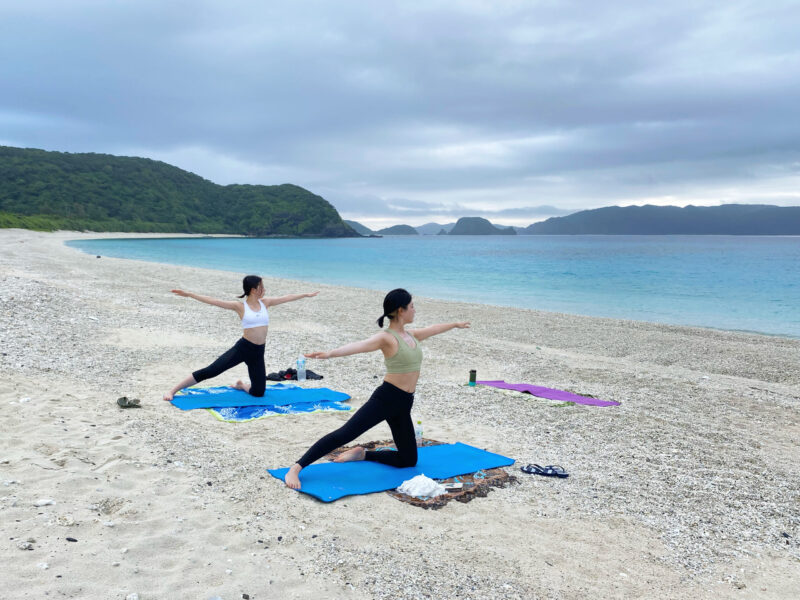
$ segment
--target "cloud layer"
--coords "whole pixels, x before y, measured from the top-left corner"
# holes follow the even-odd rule
[[[179,2],[76,0],[69,2],[32,0],[0,6],[0,144],[77,152],[103,152],[159,158],[219,183],[297,183],[325,197],[345,216],[376,226],[480,215],[502,223],[524,225],[549,216],[610,204],[759,202],[800,205],[800,77],[800,13],[793,2],[673,2],[663,6],[637,2],[366,2]]]

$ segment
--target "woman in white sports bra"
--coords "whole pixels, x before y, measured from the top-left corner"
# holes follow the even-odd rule
[[[264,395],[266,380],[266,373],[264,361],[264,351],[269,322],[268,307],[309,297],[317,296],[318,292],[288,295],[279,297],[264,297],[264,288],[262,278],[255,275],[249,275],[243,278],[243,294],[238,297],[246,299],[242,302],[220,300],[178,289],[170,290],[180,296],[192,298],[207,304],[235,311],[240,318],[243,331],[242,338],[229,350],[207,367],[194,372],[171,389],[162,399],[170,402],[178,391],[204,380],[215,377],[242,362],[246,362],[251,383],[247,384],[239,380],[234,386],[259,398]]]

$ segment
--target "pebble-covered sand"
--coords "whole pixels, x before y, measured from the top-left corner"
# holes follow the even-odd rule
[[[0,598],[251,598],[473,598],[800,598],[800,340],[697,328],[677,327],[415,298],[418,325],[469,319],[473,328],[448,332],[424,342],[425,361],[415,403],[428,438],[475,445],[518,460],[509,470],[519,482],[467,503],[452,502],[438,510],[423,510],[379,493],[325,504],[287,489],[265,472],[268,467],[290,466],[315,439],[346,422],[348,412],[273,417],[240,424],[221,423],[205,410],[181,412],[160,398],[174,383],[228,349],[241,333],[235,314],[168,293],[176,287],[231,300],[240,293],[242,274],[97,257],[63,246],[65,240],[98,235],[0,230],[0,428]],[[268,296],[319,290],[320,296],[272,308],[266,358],[268,372],[288,368],[301,351],[324,350],[374,334],[384,292],[274,279],[263,273]],[[355,408],[364,403],[383,375],[378,353],[308,363],[326,378],[306,385],[331,387],[351,394]],[[480,378],[532,383],[621,402],[619,407],[601,408],[566,404],[495,389],[464,386],[472,367]],[[523,475],[517,467],[529,463],[562,465],[572,475],[566,480]],[[228,384],[247,374],[244,364],[207,384]],[[120,409],[115,401],[121,395],[142,399],[142,409]],[[361,437],[365,441],[391,437],[383,424]]]

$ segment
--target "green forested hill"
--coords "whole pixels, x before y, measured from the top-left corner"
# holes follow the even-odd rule
[[[97,154],[75,154],[0,146],[0,227],[18,227],[43,230],[66,229],[77,230],[182,233],[222,233],[261,236],[316,236],[337,237],[354,235],[353,231],[344,224],[335,208],[322,198],[298,186],[287,184],[271,186],[251,185],[220,186],[191,173],[165,163],[148,159]]]

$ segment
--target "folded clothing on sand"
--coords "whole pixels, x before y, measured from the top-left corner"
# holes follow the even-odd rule
[[[405,468],[397,468],[370,461],[361,461],[337,463],[315,463],[303,469],[300,475],[301,487],[299,491],[315,497],[325,502],[330,502],[349,495],[365,494],[395,489],[405,481],[421,474],[434,479],[444,479],[481,470],[510,465],[514,463],[513,459],[461,443],[419,447],[417,466]],[[272,476],[282,481],[289,468],[267,470]]]
[[[607,406],[616,406],[620,404],[619,402],[602,400],[595,398],[583,396],[560,390],[528,384],[511,384],[507,383],[503,380],[487,380],[475,382],[478,384],[501,389],[512,390],[530,394],[538,397],[555,400],[572,402],[578,404],[604,407]]]
[[[280,371],[276,373],[270,373],[265,377],[269,381],[274,381],[297,380],[297,371],[293,368],[288,368],[290,369]],[[306,380],[320,380],[324,377],[310,370],[306,370]]]
[[[347,394],[325,388],[304,388],[289,384],[268,385],[263,397],[252,396],[246,392],[229,387],[188,388],[177,393],[171,403],[182,410],[189,410],[201,408],[240,407],[251,406],[282,406],[301,403],[315,403],[327,401],[343,402],[351,397]]]

